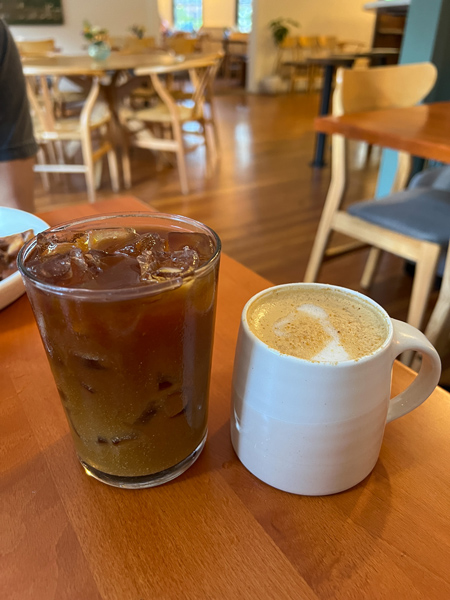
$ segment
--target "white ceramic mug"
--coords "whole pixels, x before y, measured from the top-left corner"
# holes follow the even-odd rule
[[[335,363],[313,362],[281,353],[262,342],[249,328],[247,313],[253,301],[277,288],[264,290],[249,300],[243,311],[236,353],[233,377],[233,397],[231,413],[231,435],[233,446],[239,458],[246,468],[262,481],[287,492],[306,495],[324,495],[343,491],[359,483],[371,472],[377,461],[386,424],[418,407],[432,392],[438,383],[441,370],[439,355],[423,334],[408,324],[391,319],[381,307],[370,299],[356,292],[328,285],[298,283],[276,288],[308,286],[333,288],[364,299],[377,309],[386,318],[388,333],[384,343],[372,354],[359,359]],[[421,369],[417,377],[406,390],[390,400],[391,371],[395,357],[408,350],[419,351],[423,357]]]

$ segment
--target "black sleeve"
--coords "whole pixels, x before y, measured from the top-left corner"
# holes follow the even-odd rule
[[[25,80],[18,50],[10,32],[3,20],[0,20],[0,162],[23,159],[33,156],[37,153],[38,148],[33,135],[33,129],[26,90]]]

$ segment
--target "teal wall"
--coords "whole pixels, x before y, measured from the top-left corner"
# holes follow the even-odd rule
[[[450,0],[411,0],[402,45],[399,64],[429,61],[435,64],[438,69],[438,78],[434,88],[425,101],[431,101],[450,100]],[[377,186],[376,195],[377,197],[389,194],[395,174],[397,153],[391,150],[385,150],[383,154]]]

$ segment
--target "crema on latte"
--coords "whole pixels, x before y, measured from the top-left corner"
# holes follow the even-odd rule
[[[340,362],[350,360],[357,360],[374,353],[386,340],[389,330],[387,319],[381,312],[364,299],[333,288],[323,287],[305,287],[283,287],[270,291],[256,299],[250,306],[247,312],[247,320],[250,330],[263,342],[278,352],[314,362]]]

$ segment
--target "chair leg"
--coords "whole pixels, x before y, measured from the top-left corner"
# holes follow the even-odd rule
[[[203,133],[205,148],[206,172],[206,177],[210,178],[213,174],[217,159],[217,153],[215,149],[214,142],[214,137],[212,136],[208,126],[206,122],[202,120],[201,125]]]
[[[331,232],[331,228],[334,214],[338,209],[342,201],[345,190],[345,173],[338,168],[334,168],[335,174],[332,178],[320,221],[307,267],[304,278],[304,282],[312,282],[316,281],[320,269]],[[343,160],[343,149],[339,146],[345,144],[345,140],[340,136],[334,136],[332,160],[335,161]]]
[[[41,179],[43,187],[46,192],[49,192],[50,190],[49,176],[47,172],[40,172]],[[38,164],[40,165],[44,165],[46,164],[45,155],[44,151],[42,147],[40,147],[37,153],[36,158]]]
[[[131,168],[130,159],[130,142],[132,135],[127,129],[122,129],[122,135],[120,148],[121,154],[121,160],[122,170],[124,185],[125,189],[130,189],[132,186]]]
[[[88,199],[90,203],[95,203],[96,194],[95,177],[91,141],[89,135],[83,132],[81,141],[83,160],[84,164],[86,167],[85,177],[86,181]]]
[[[381,255],[381,250],[378,248],[372,247],[369,254],[364,270],[361,280],[360,284],[363,289],[368,289],[371,285],[378,266]]]
[[[49,158],[51,163],[55,165],[59,163],[57,161],[55,149],[54,142],[51,141],[46,145]],[[61,181],[61,174],[59,173],[55,173],[55,178],[59,181]]]
[[[65,164],[65,160],[64,149],[63,144],[61,140],[57,140],[56,142],[55,140],[56,153],[58,158],[58,162],[61,166]]]
[[[182,192],[184,195],[189,193],[189,187],[188,182],[186,165],[185,152],[183,143],[181,127],[179,123],[173,123],[173,135],[177,145],[176,155],[181,187]]]
[[[209,104],[209,119],[208,121],[212,129],[214,137],[214,145],[217,157],[217,160],[219,160],[221,152],[220,140],[218,132],[217,123],[215,117],[215,112],[212,101]]]
[[[217,150],[215,134],[214,129],[212,123],[205,123],[205,138],[207,138],[207,144],[208,144],[207,148],[211,155],[211,165],[213,170],[216,168],[219,158],[218,150]]]
[[[111,149],[107,154],[108,163],[112,188],[115,193],[119,192],[120,188],[119,179],[119,174],[117,158],[116,154],[114,149]]]
[[[96,161],[94,165],[95,185],[95,189],[97,190],[100,188],[102,179],[103,169],[103,159]]]
[[[122,145],[122,168],[124,184],[125,189],[130,189],[132,186],[131,169],[129,152],[129,148],[127,144]]]
[[[439,245],[424,242],[422,246],[421,254],[416,264],[416,268],[407,320],[408,323],[419,329],[421,328],[427,303],[436,274],[437,266],[441,250]]]
[[[443,355],[449,338],[450,316],[450,244],[446,259],[445,267],[438,299],[430,318],[425,333],[427,337],[441,355]]]

